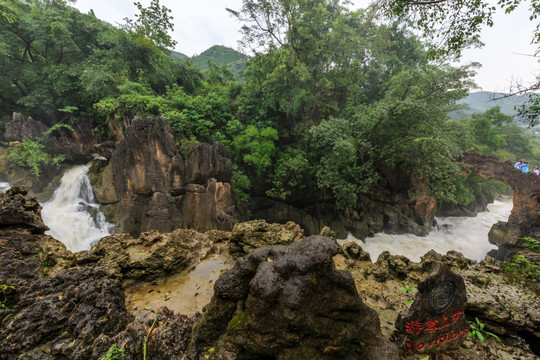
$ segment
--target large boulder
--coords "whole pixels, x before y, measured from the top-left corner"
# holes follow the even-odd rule
[[[26,191],[21,185],[14,185],[5,193],[0,193],[0,228],[22,227],[29,229],[32,233],[43,234],[48,228],[43,222],[41,216],[41,206],[36,199],[28,199],[24,196],[28,195]]]
[[[273,246],[255,250],[245,257],[239,259],[233,268],[217,280],[214,288],[215,293],[201,321],[195,329],[192,345],[188,353],[190,359],[203,359],[211,353],[213,359],[378,359],[397,359],[397,349],[381,335],[379,319],[376,313],[365,305],[358,295],[352,278],[349,273],[335,270],[332,258],[340,249],[333,239],[322,236],[312,236],[288,246]]]

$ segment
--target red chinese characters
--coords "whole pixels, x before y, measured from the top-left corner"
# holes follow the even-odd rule
[[[468,328],[458,331],[454,332],[448,332],[442,335],[438,335],[433,339],[427,342],[429,348],[431,348],[457,339],[466,337],[470,330],[470,327],[466,327]],[[411,342],[407,341],[406,346],[405,353],[407,354],[415,352],[422,352],[426,347],[426,343],[419,343],[415,341]]]
[[[405,324],[405,331],[408,333],[412,333],[419,334],[422,332],[423,328],[423,326],[421,322],[419,321],[407,321]]]
[[[405,322],[405,329],[406,333],[413,334],[419,334],[423,331],[431,334],[450,326],[457,322],[460,318],[464,317],[464,310],[460,310],[453,313],[450,318],[445,315],[442,316],[442,319],[433,319],[422,322],[416,320],[412,320]]]
[[[423,333],[431,334],[432,338],[428,341],[424,340],[419,343],[418,338],[405,342],[405,353],[423,352],[448,342],[451,342],[460,338],[466,337],[471,327],[457,331],[452,330],[445,332],[440,331],[457,323],[460,319],[465,318],[464,309],[456,312],[449,316],[442,314],[440,318],[436,319],[431,319],[423,321],[415,320],[406,321],[404,325],[406,333],[412,335],[420,335]]]

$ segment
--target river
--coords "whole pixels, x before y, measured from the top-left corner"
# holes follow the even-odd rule
[[[351,241],[356,242],[369,253],[372,261],[376,261],[379,255],[384,251],[388,251],[394,255],[403,255],[416,262],[420,261],[422,256],[431,249],[441,254],[445,254],[450,250],[458,251],[468,258],[479,261],[484,259],[487,252],[497,247],[488,242],[488,233],[493,224],[499,221],[507,221],[512,208],[512,197],[499,198],[492,204],[488,205],[488,211],[478,213],[477,217],[436,217],[437,228],[424,237],[407,234],[396,235],[380,233],[361,241],[350,235],[342,242]]]
[[[436,217],[437,227],[425,237],[421,237],[410,234],[395,235],[380,233],[361,241],[350,235],[343,242],[351,241],[359,243],[363,249],[369,252],[373,262],[384,250],[396,255],[403,255],[416,262],[420,261],[420,257],[431,249],[443,254],[450,250],[458,251],[468,258],[479,261],[484,259],[486,254],[496,246],[490,244],[487,235],[492,225],[499,221],[507,221],[512,207],[512,197],[498,198],[493,204],[488,205],[488,211],[478,213],[477,217]],[[43,204],[42,215],[44,223],[51,229],[47,233],[65,244],[68,249],[73,251],[87,250],[103,237],[108,235],[113,225],[106,222],[105,218],[94,198],[93,191],[88,175],[89,167],[84,165],[74,167],[65,173],[58,188],[54,193],[52,199]],[[0,191],[5,191],[10,185],[6,183],[0,183]]]

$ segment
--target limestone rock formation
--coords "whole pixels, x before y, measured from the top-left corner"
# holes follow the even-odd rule
[[[230,155],[223,145],[217,142],[212,145],[202,144],[193,148],[184,155],[178,152],[170,126],[164,118],[146,119],[136,118],[126,130],[124,139],[120,141],[111,156],[109,164],[102,168],[95,184],[95,193],[99,202],[106,205],[106,211],[122,231],[134,234],[154,229],[163,232],[169,232],[176,228],[192,228],[203,231],[213,229],[230,230],[239,217],[230,185],[231,171]]]
[[[214,298],[201,315],[186,316],[162,307],[176,301],[162,286],[161,301],[144,310],[145,317],[125,309],[127,288],[140,287],[143,296],[156,293],[154,283],[172,284],[179,281],[176,275],[195,277],[195,269],[204,264],[212,274],[220,255],[227,252],[231,233],[214,230],[202,234],[192,230],[177,230],[167,235],[152,231],[136,239],[125,233],[107,237],[90,251],[71,253],[61,243],[41,233],[45,230],[39,220],[39,208],[33,200],[21,201],[25,190],[15,187],[0,199],[0,219],[0,359],[13,360],[21,358],[35,360],[102,359],[113,344],[124,348],[126,360],[143,358],[143,343],[147,344],[147,358],[185,360],[189,343],[193,344],[189,353],[192,359],[199,359],[211,354],[213,359],[379,359],[395,359],[395,347],[387,342],[398,312],[404,310],[408,295],[399,289],[402,285],[420,283],[435,262],[444,262],[465,279],[468,297],[465,313],[469,321],[478,316],[488,330],[501,336],[502,341],[473,342],[468,340],[458,349],[436,356],[446,359],[483,360],[492,356],[496,358],[534,360],[540,355],[540,348],[529,349],[540,342],[540,302],[529,286],[509,281],[494,262],[476,263],[453,251],[443,256],[431,251],[418,263],[383,253],[376,264],[363,260],[361,247],[353,246],[340,250],[334,240],[319,235],[285,246],[273,246],[253,250],[216,281]],[[204,276],[194,289],[214,283]],[[283,234],[296,227],[281,225]],[[378,316],[363,303],[377,310]]]
[[[5,134],[4,136],[7,141],[21,141],[27,138],[33,140],[43,135],[43,134],[48,128],[46,125],[39,121],[34,120],[32,117],[26,117],[22,114],[18,113],[13,113],[12,120],[5,125]]]
[[[91,158],[91,155],[97,142],[97,138],[88,119],[82,118],[75,123],[69,125],[73,130],[62,128],[55,130],[44,139],[45,151],[51,155],[66,154],[72,159],[82,161],[86,161]],[[34,120],[32,117],[26,117],[19,113],[13,113],[12,120],[5,125],[5,138],[9,141],[22,141],[27,138],[33,140],[44,136],[44,133],[50,128],[44,122]]]
[[[400,312],[408,312],[409,306],[405,303],[415,295],[405,291],[406,287],[417,286],[422,282],[436,263],[441,262],[447,265],[454,273],[463,277],[467,294],[467,302],[465,306],[465,315],[468,321],[475,321],[476,316],[485,326],[485,330],[496,334],[503,339],[500,343],[488,336],[490,350],[481,342],[466,342],[458,349],[447,351],[445,359],[486,359],[486,352],[496,358],[511,358],[536,359],[540,354],[540,312],[540,299],[529,284],[512,281],[493,260],[478,262],[466,258],[458,252],[451,251],[444,255],[439,254],[432,250],[423,256],[421,263],[414,263],[405,257],[392,255],[387,252],[382,253],[375,264],[358,261],[350,257],[344,251],[345,259],[334,258],[340,269],[346,268],[354,277],[359,294],[366,303],[380,314],[383,333],[388,336]]]
[[[263,219],[269,222],[278,223],[284,223],[288,221],[292,221],[300,225],[305,231],[306,235],[320,234],[323,228],[327,226],[331,228],[339,239],[346,238],[349,232],[357,238],[362,240],[369,236],[379,232],[398,233],[412,233],[420,236],[425,235],[432,229],[435,212],[435,199],[427,196],[411,199],[403,194],[391,196],[387,193],[380,192],[362,196],[359,201],[359,208],[339,212],[331,200],[320,198],[316,195],[311,199],[312,203],[295,206],[263,197],[253,197],[252,217]]]
[[[284,225],[275,224],[269,224],[263,220],[253,220],[247,222],[236,224],[232,231],[230,241],[237,246],[245,254],[257,248],[275,245],[289,245],[296,241],[300,241],[304,236],[303,231],[296,223],[289,222]]]
[[[540,238],[540,177],[532,173],[524,174],[514,168],[512,161],[503,162],[494,156],[489,156],[476,153],[465,153],[462,161],[472,165],[474,173],[485,179],[497,179],[509,185],[513,190],[513,207],[507,223],[498,223],[490,230],[489,241],[499,247],[498,251],[493,251],[488,254],[500,261],[508,261],[518,252],[525,250],[521,245],[521,239],[525,236]]]
[[[540,227],[539,203],[540,197],[540,177],[532,173],[524,174],[513,167],[513,161],[502,162],[497,157],[474,153],[465,153],[462,161],[473,166],[473,172],[484,179],[496,179],[501,181],[512,187],[514,193],[513,197],[514,205],[509,220],[510,223],[515,223],[526,224],[530,227]]]
[[[201,255],[211,253],[214,245],[209,237],[194,230],[184,229],[178,229],[170,233],[160,233],[155,230],[141,234],[136,240],[128,234],[119,234],[106,237],[102,239],[87,253],[76,254],[79,261],[90,259],[99,259],[99,262],[107,262],[114,263],[121,275],[124,285],[127,285],[135,281],[150,281],[156,278],[175,273],[187,268],[198,260]]]
[[[215,293],[194,333],[193,344],[188,353],[190,359],[204,359],[209,352],[213,359],[367,359],[397,359],[397,348],[382,337],[377,314],[365,305],[359,297],[350,274],[335,270],[332,258],[339,250],[337,243],[332,239],[321,236],[312,236],[288,246],[273,246],[255,250],[245,257],[239,259],[232,269],[219,278],[214,287]]]
[[[43,234],[48,228],[43,222],[41,218],[41,206],[37,200],[33,199],[28,199],[24,196],[28,195],[26,191],[21,185],[15,185],[5,193],[0,193],[0,228],[22,227],[29,229],[32,233],[39,234]]]

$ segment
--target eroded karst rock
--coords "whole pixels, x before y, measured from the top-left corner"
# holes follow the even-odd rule
[[[194,333],[193,344],[189,352],[190,359],[202,359],[211,351],[214,359],[361,359],[396,359],[397,349],[381,335],[378,315],[365,305],[358,296],[352,277],[348,273],[335,270],[332,258],[339,250],[337,243],[332,239],[321,236],[312,236],[288,246],[273,246],[255,250],[237,261],[236,265],[216,282],[214,295]]]
[[[504,339],[500,344],[492,338],[487,336],[492,341],[489,349],[479,341],[465,341],[465,345],[457,349],[448,351],[443,359],[475,359],[482,360],[486,358],[486,352],[497,358],[513,358],[536,359],[540,351],[536,344],[540,344],[539,329],[540,300],[530,284],[517,282],[508,277],[497,263],[488,257],[485,261],[479,262],[468,259],[458,252],[450,251],[444,256],[432,250],[423,256],[421,262],[415,263],[404,257],[383,252],[375,264],[355,260],[344,252],[345,258],[340,260],[339,255],[335,262],[340,264],[339,268],[346,268],[354,277],[361,297],[380,314],[383,332],[389,336],[384,330],[392,327],[399,313],[408,311],[407,300],[411,301],[415,294],[407,290],[423,281],[435,264],[441,262],[445,264],[455,273],[463,277],[467,294],[467,302],[465,306],[465,315],[468,321],[474,321],[477,316],[485,326],[485,330],[494,333]],[[429,342],[417,342],[417,346],[429,346]],[[435,317],[427,320],[444,321],[444,317],[440,318]],[[449,336],[457,338],[456,330]],[[444,344],[448,337],[443,337],[440,342]],[[421,325],[426,325],[424,320]]]
[[[153,321],[141,322],[135,320],[134,316],[126,311],[123,284],[132,277],[145,276],[150,277],[181,270],[197,259],[197,252],[210,242],[200,238],[203,234],[193,234],[193,240],[188,233],[163,235],[151,233],[138,240],[126,238],[106,241],[92,252],[85,251],[74,254],[67,250],[63,244],[49,236],[43,235],[44,230],[39,214],[40,208],[36,201],[24,199],[22,187],[14,187],[6,194],[0,194],[1,208],[9,211],[0,212],[0,283],[2,291],[0,295],[0,359],[38,359],[42,360],[75,359],[99,359],[105,355],[113,343],[126,348],[126,359],[142,359],[143,345]],[[183,315],[174,314],[165,308],[156,311],[160,318],[147,340],[148,353],[157,358],[180,360],[189,342],[193,320]]]
[[[503,162],[496,157],[475,153],[465,153],[462,161],[468,164],[472,165],[472,171],[477,175],[484,179],[496,179],[501,181],[510,186],[514,192],[513,197],[513,208],[509,219],[509,223],[520,224],[530,227],[538,227],[540,224],[540,217],[538,213],[539,208],[540,190],[540,177],[532,173],[525,174],[514,168],[512,161]]]
[[[170,233],[160,233],[155,230],[141,234],[138,238],[134,238],[127,234],[121,234],[109,236],[102,239],[87,253],[78,254],[78,258],[81,262],[87,259],[98,258],[101,263],[107,262],[114,263],[119,269],[125,285],[137,280],[144,281],[150,281],[156,278],[176,273],[196,263],[202,254],[208,254],[212,252],[214,244],[209,237],[194,230],[184,229],[178,229]]]
[[[0,228],[11,227],[21,227],[29,229],[32,233],[43,234],[48,228],[43,222],[41,218],[41,206],[36,199],[26,199],[27,191],[20,185],[15,185],[5,193],[0,193]]]
[[[19,113],[13,113],[12,120],[5,125],[5,132],[4,136],[6,140],[11,141],[22,141],[26,138],[33,140],[43,135],[43,134],[48,128],[46,125],[39,121],[34,120],[32,117],[26,117]]]
[[[216,141],[213,145],[203,144],[190,148],[183,154],[179,153],[170,125],[164,118],[135,118],[125,132],[125,138],[120,141],[111,156],[109,164],[100,170],[101,176],[94,177],[96,198],[100,203],[105,205],[105,210],[122,231],[136,235],[143,231],[156,230],[163,232],[169,232],[177,228],[191,228],[203,231],[214,229],[223,230],[230,230],[240,217],[236,207],[230,184],[232,169],[230,155],[223,145]]]
[[[414,354],[435,354],[444,353],[454,349],[458,349],[468,335],[470,327],[465,318],[465,308],[467,300],[465,285],[463,278],[450,271],[446,265],[440,262],[435,262],[431,272],[418,286],[418,291],[413,303],[407,313],[399,314],[396,321],[396,330],[394,334],[394,338],[400,349],[405,355]]]
[[[498,250],[491,251],[489,255],[500,261],[510,261],[514,255],[527,250],[521,245],[525,236],[540,238],[540,177],[533,173],[522,173],[513,167],[513,161],[502,162],[497,157],[474,153],[465,153],[462,161],[471,165],[473,172],[484,179],[497,179],[509,185],[513,191],[513,207],[508,222],[500,222],[494,225],[489,234],[489,241],[498,246]]]
[[[299,241],[304,238],[303,230],[296,224],[292,222],[288,222],[284,225],[276,224],[269,224],[263,220],[254,220],[241,223],[235,225],[232,231],[230,241],[237,246],[241,252],[246,253],[258,248],[275,245],[288,245],[296,241]]]
[[[19,113],[13,113],[12,120],[5,125],[5,138],[9,141],[17,141],[21,142],[25,139],[35,140],[39,138],[43,138],[42,142],[45,147],[45,151],[51,155],[65,154],[72,159],[88,160],[97,142],[97,138],[88,119],[82,118],[75,122],[69,125],[70,129],[62,127],[45,136],[46,131],[49,130],[49,126],[43,122],[35,120],[31,117],[27,117]]]

